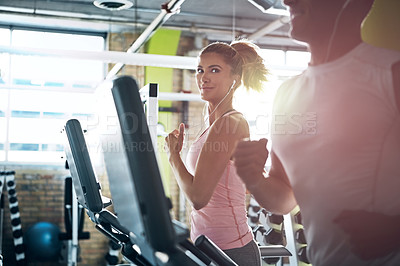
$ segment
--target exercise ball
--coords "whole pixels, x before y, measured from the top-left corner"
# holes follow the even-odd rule
[[[24,235],[24,242],[26,246],[26,251],[28,260],[35,261],[56,261],[58,260],[62,244],[59,239],[60,229],[54,224],[47,222],[38,222],[28,229],[28,230]]]

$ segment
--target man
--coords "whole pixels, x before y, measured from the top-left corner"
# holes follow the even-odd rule
[[[400,52],[374,47],[363,42],[360,33],[361,24],[373,4],[373,0],[284,0],[291,14],[291,38],[308,43],[311,59],[308,69],[302,74],[287,81],[279,88],[274,102],[271,138],[271,168],[266,179],[263,172],[268,153],[265,139],[258,141],[243,141],[238,143],[234,158],[238,173],[259,204],[268,210],[278,214],[287,214],[298,204],[302,214],[308,248],[307,255],[313,266],[332,265],[400,265],[400,154]]]

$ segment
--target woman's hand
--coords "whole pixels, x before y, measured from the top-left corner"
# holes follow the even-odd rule
[[[183,145],[184,135],[184,130],[185,126],[182,122],[179,126],[179,130],[177,129],[173,130],[170,134],[169,132],[168,136],[165,138],[167,151],[169,154],[169,156],[175,155],[179,155],[182,149]]]

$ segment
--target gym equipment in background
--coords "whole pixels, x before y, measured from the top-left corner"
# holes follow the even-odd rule
[[[120,224],[119,219],[113,214],[105,209],[111,202],[103,197],[101,193],[101,188],[92,168],[84,137],[78,120],[69,120],[64,128],[68,138],[70,148],[66,148],[67,159],[70,166],[70,170],[74,181],[74,186],[77,193],[78,200],[87,210],[88,215],[96,225],[97,229],[108,237],[117,244],[122,246],[121,252],[127,260],[137,265],[179,265],[180,262],[186,265],[199,265],[189,258],[187,254],[178,249],[174,249],[175,244],[169,247],[161,252],[151,249],[147,243],[143,244],[145,240],[141,242],[136,241],[136,236],[126,228]],[[143,215],[139,212],[132,214],[132,219],[137,219],[137,216]],[[170,261],[170,256],[174,257],[176,261]],[[135,199],[131,196],[124,199]],[[141,237],[144,237],[148,234],[144,233]],[[164,241],[160,237],[159,242]],[[162,257],[156,257],[157,253]],[[124,186],[130,185],[128,184],[121,184]],[[150,229],[155,231],[156,227]]]
[[[107,263],[107,266],[110,265],[115,265],[119,264],[119,255],[121,246],[110,240],[109,243],[109,250],[107,254],[105,255],[105,259]]]
[[[262,247],[279,247],[284,248],[286,242],[284,237],[283,226],[283,216],[269,213],[265,209],[260,207],[253,197],[251,196],[248,208],[248,223],[252,229],[254,237],[257,243]],[[274,257],[270,256],[266,257],[262,255],[262,260],[269,265],[276,265],[283,264],[283,257],[289,257],[292,255],[288,250],[288,254],[285,256],[278,256]]]
[[[3,194],[4,184],[6,184],[7,188],[11,222],[14,246],[15,250],[16,260],[17,265],[26,265],[25,248],[22,229],[19,209],[16,189],[15,176],[15,171],[0,171],[0,183],[1,205],[1,222],[0,220],[1,228],[0,236],[1,241],[3,232],[2,228],[3,226],[3,214],[4,198]],[[3,258],[1,255],[1,265],[3,262]]]
[[[302,219],[300,209],[298,206],[292,210],[290,214],[289,214],[292,219],[293,226],[293,230],[292,232],[294,235],[295,243],[297,252],[297,256],[299,261],[299,265],[307,265],[311,264],[307,256],[307,243],[304,232],[304,228],[302,223]]]
[[[123,247],[121,252],[131,262],[136,263],[143,260],[141,256],[136,250],[132,249],[132,245],[129,240],[129,231],[122,227],[114,214],[105,209],[112,204],[110,199],[102,196],[100,183],[98,181],[93,169],[86,144],[80,124],[78,120],[73,119],[68,121],[65,126],[65,132],[68,140],[65,149],[66,155],[73,182],[74,188],[78,202],[86,209],[87,214],[94,223],[97,229],[116,244]]]
[[[105,83],[98,89],[99,105],[108,118],[117,117],[117,125],[112,131],[102,135],[101,142],[115,210],[118,214],[118,218],[106,209],[102,200],[100,187],[93,170],[83,134],[78,120],[69,120],[64,128],[68,138],[66,153],[78,200],[88,211],[89,215],[97,228],[112,240],[122,245],[122,254],[131,262],[140,265],[215,265],[215,259],[201,251],[188,240],[189,234],[188,229],[182,224],[177,221],[172,221],[169,212],[171,205],[170,201],[165,195],[159,171],[136,82],[132,77],[120,77],[109,83]],[[237,265],[229,258],[221,258],[227,263],[219,265]],[[105,116],[99,115],[99,126],[104,125],[102,120]]]
[[[283,215],[276,215],[268,212],[258,204],[258,202],[252,197],[250,200],[248,208],[248,222],[253,231],[254,237],[263,250],[263,246],[270,247],[278,246],[282,245],[286,247],[289,252],[294,255],[285,256],[267,257],[262,255],[262,259],[269,265],[279,265],[284,263],[283,258],[288,256],[289,264],[291,266],[304,266],[310,264],[306,254],[307,244],[301,219],[301,215],[299,207],[297,205],[289,214]]]
[[[63,244],[61,249],[60,262],[65,262],[69,266],[75,266],[79,260],[79,240],[84,240],[90,238],[90,232],[83,232],[84,220],[84,209],[78,202],[76,198],[75,192],[72,185],[72,177],[65,177],[64,202],[64,220],[65,228],[66,232],[60,233],[59,238]],[[66,169],[69,169],[68,162],[65,163]]]
[[[0,197],[0,266],[3,266],[2,244],[3,236],[3,229],[4,211],[4,196],[3,193]]]
[[[28,260],[34,262],[38,261],[42,262],[47,261],[58,261],[62,244],[59,238],[60,230],[55,224],[48,222],[40,222],[36,223],[28,229],[24,236]]]

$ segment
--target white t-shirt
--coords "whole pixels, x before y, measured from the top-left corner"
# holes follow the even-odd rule
[[[392,79],[391,65],[400,60],[400,52],[378,48],[362,43],[344,56],[332,62],[316,66],[311,66],[302,74],[284,83],[278,91],[274,103],[271,132],[272,148],[280,160],[289,178],[302,214],[308,246],[308,257],[314,265],[400,265],[400,254],[393,254],[378,261],[366,263],[356,258],[349,250],[345,234],[332,220],[343,210],[365,210],[392,215],[400,215],[400,115],[396,104]]]

